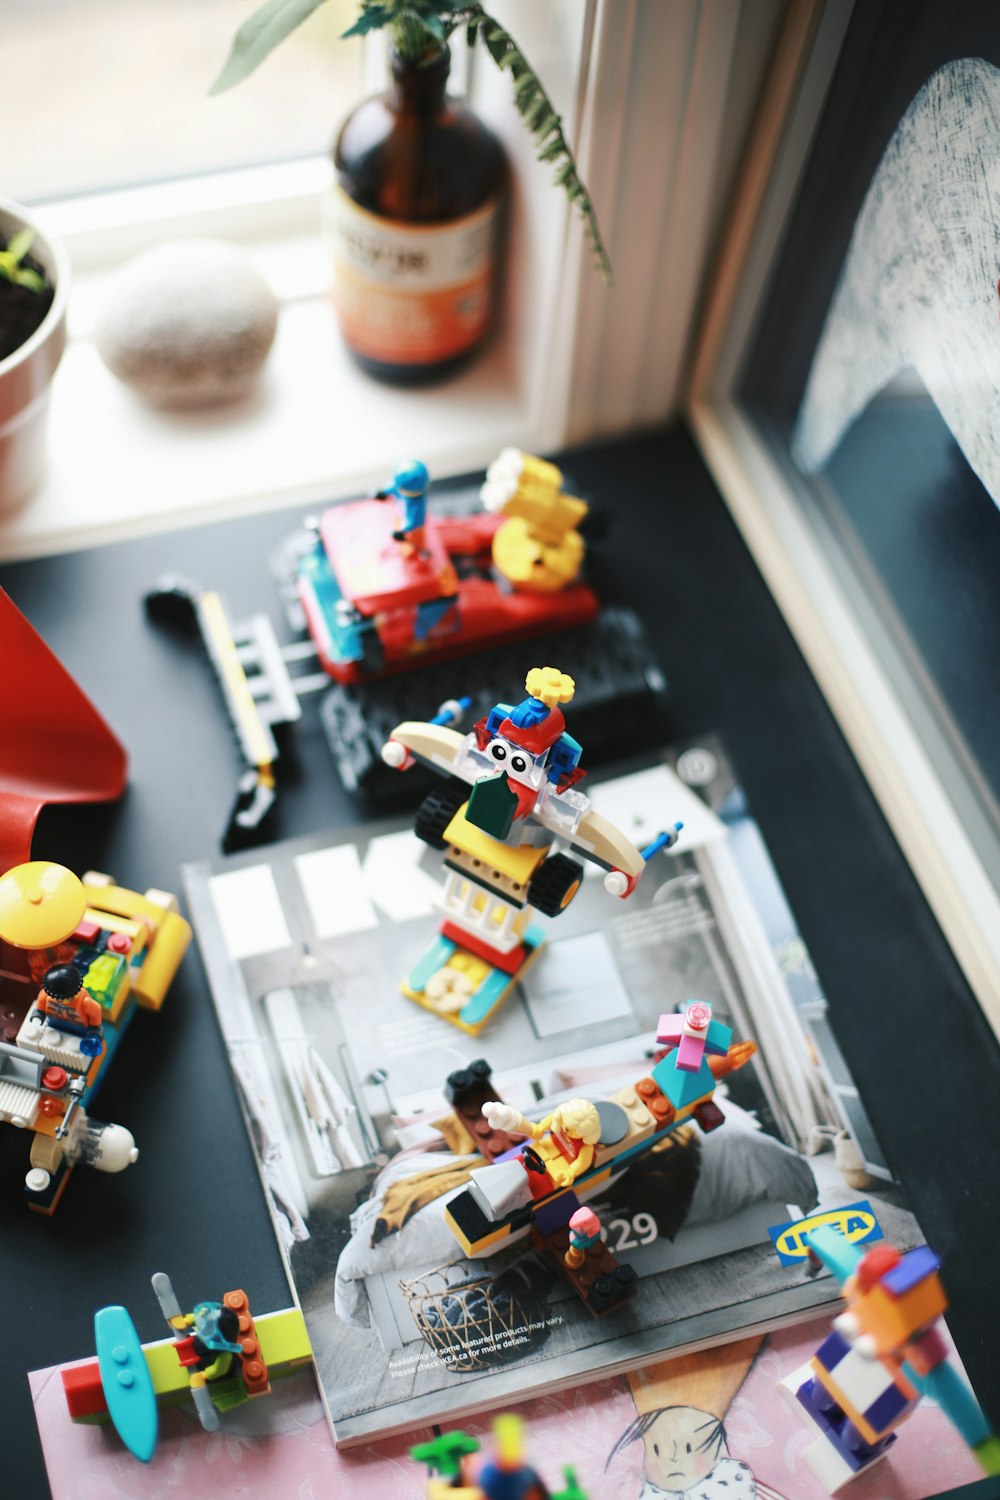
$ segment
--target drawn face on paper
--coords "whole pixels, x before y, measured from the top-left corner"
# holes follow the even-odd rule
[[[728,1455],[718,1418],[692,1407],[673,1407],[663,1411],[643,1434],[645,1477],[663,1491],[681,1493],[709,1475],[720,1459]]]

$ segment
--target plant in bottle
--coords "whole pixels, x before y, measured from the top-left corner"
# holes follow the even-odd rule
[[[515,106],[534,140],[538,157],[555,168],[555,181],[580,214],[599,267],[610,282],[610,268],[593,205],[578,172],[559,117],[540,80],[508,32],[479,5],[452,0],[361,0],[360,14],[345,37],[387,30],[392,42],[389,89],[355,109],[344,124],[334,150],[336,177],[327,217],[334,258],[334,303],[347,345],[363,367],[380,377],[410,384],[451,373],[482,347],[490,334],[496,307],[507,165],[499,142],[468,107],[445,93],[450,63],[449,38],[462,28],[471,47],[481,40],[492,61],[511,76]],[[290,32],[327,0],[267,0],[239,29],[212,93],[219,93],[246,78]]]

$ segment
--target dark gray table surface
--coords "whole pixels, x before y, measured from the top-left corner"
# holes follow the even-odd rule
[[[944,1263],[952,1331],[995,1427],[1000,1421],[1000,1324],[993,1257],[1000,1232],[999,1053],[993,1037],[818,690],[686,432],[676,429],[573,453],[573,476],[613,517],[594,569],[605,599],[631,603],[641,614],[670,681],[672,730],[678,740],[716,729],[726,738],[830,1001],[832,1021],[886,1152]],[[102,1092],[98,1114],[131,1127],[142,1155],[122,1178],[79,1171],[52,1220],[28,1213],[21,1194],[27,1143],[8,1130],[0,1141],[5,1307],[0,1367],[7,1431],[2,1492],[22,1499],[47,1492],[24,1371],[91,1353],[93,1309],[109,1301],[128,1304],[143,1337],[161,1336],[149,1275],[168,1269],[183,1303],[242,1284],[260,1308],[286,1305],[288,1293],[198,955],[190,952],[160,1017],[140,1015]],[[130,749],[131,777],[127,796],[113,808],[47,812],[35,837],[35,855],[110,871],[126,886],[177,888],[179,864],[211,854],[232,797],[237,756],[208,665],[198,650],[146,622],[140,596],[164,569],[185,573],[223,590],[236,616],[263,609],[280,619],[266,557],[300,516],[287,510],[0,568],[0,582],[73,672]],[[333,776],[314,707],[307,707],[286,771],[274,837],[292,836],[356,820],[359,814]]]

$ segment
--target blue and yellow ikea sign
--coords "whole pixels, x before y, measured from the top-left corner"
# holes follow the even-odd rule
[[[767,1230],[783,1265],[796,1265],[808,1258],[807,1233],[824,1225],[829,1225],[837,1229],[850,1242],[856,1245],[884,1238],[873,1208],[867,1199],[852,1204],[818,1212],[805,1218],[771,1227]]]

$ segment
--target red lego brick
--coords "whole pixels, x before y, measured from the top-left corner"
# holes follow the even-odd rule
[[[501,954],[484,942],[477,939],[460,927],[445,920],[441,924],[440,931],[442,936],[505,973],[514,974],[521,966],[527,954],[527,949],[522,943],[506,954]]]
[[[107,1409],[98,1363],[92,1360],[86,1364],[61,1372],[68,1410],[72,1419],[77,1420],[90,1416],[106,1413]]]

